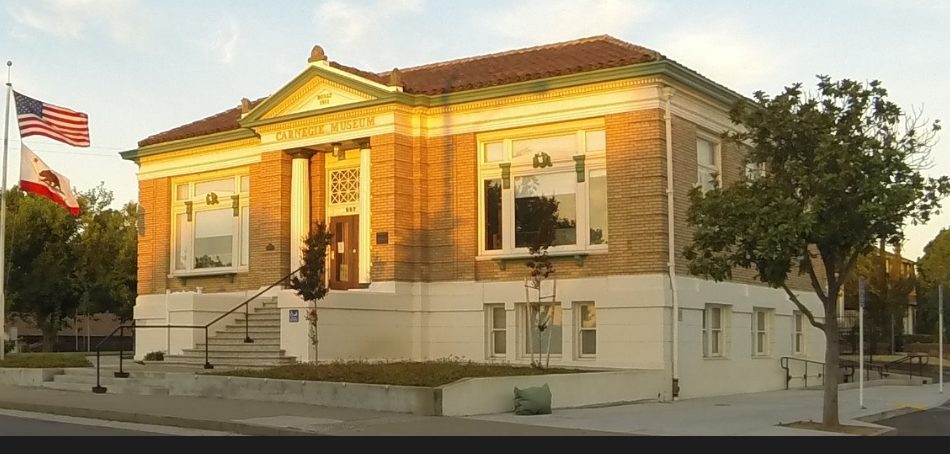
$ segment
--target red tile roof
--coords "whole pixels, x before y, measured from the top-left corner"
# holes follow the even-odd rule
[[[448,61],[403,69],[399,69],[404,93],[410,94],[437,95],[603,69],[661,60],[666,58],[658,52],[622,41],[607,35],[601,35],[576,40]],[[141,147],[171,141],[238,129],[242,110],[238,107],[146,138],[137,143]],[[375,74],[330,61],[331,66],[379,83],[388,84],[391,71]],[[267,98],[262,98],[252,102],[253,107]]]

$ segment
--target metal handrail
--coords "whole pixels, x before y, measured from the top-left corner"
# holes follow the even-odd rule
[[[911,354],[885,364],[882,366],[886,372],[892,367],[901,364],[907,363],[908,365],[907,371],[910,372],[910,377],[914,378],[914,371],[913,366],[915,359],[918,366],[918,376],[923,378],[923,366],[929,364],[929,355]]]
[[[789,361],[791,360],[801,362],[805,364],[805,370],[801,378],[804,380],[804,387],[807,388],[808,378],[808,364],[816,364],[822,367],[822,372],[815,377],[820,379],[823,375],[825,363],[803,358],[784,356],[780,358],[780,367],[785,370],[786,376],[786,390],[788,390],[790,382],[793,378],[799,378],[792,376],[789,366]]]
[[[101,346],[115,335],[116,332],[120,332],[120,336],[124,335],[124,330],[128,328],[133,330],[133,335],[135,329],[152,328],[161,328],[165,329],[172,328],[201,329],[205,326],[197,325],[150,325],[136,326],[134,319],[131,324],[118,326],[107,336],[96,345],[96,385],[92,389],[93,392],[99,394],[107,392],[107,388],[103,387],[100,382],[101,366]],[[119,357],[119,371],[114,372],[114,377],[119,378],[129,378],[129,373],[124,371],[123,363],[124,350],[120,342]]]
[[[231,309],[205,325],[205,342],[206,358],[205,369],[212,369],[213,367],[208,360],[208,348],[210,343],[208,335],[208,328],[237,310],[243,306],[245,310],[245,332],[246,336],[244,342],[247,343],[254,343],[249,334],[249,323],[248,304],[270,290],[291,277],[302,269],[302,265],[289,274],[279,279],[240,304]]]
[[[304,267],[301,266],[257,293],[243,302],[204,325],[147,325],[137,326],[134,321],[128,325],[121,325],[116,328],[96,345],[96,386],[92,388],[94,393],[105,393],[108,389],[100,385],[101,353],[101,348],[103,344],[114,336],[117,331],[124,335],[124,329],[131,328],[134,336],[135,329],[151,328],[178,329],[204,329],[205,338],[205,363],[203,367],[207,369],[214,369],[209,359],[210,338],[208,334],[210,327],[243,306],[245,310],[245,343],[254,343],[249,334],[249,313],[248,304],[270,290],[291,277]],[[119,370],[113,374],[117,378],[128,378],[129,374],[123,370],[123,350],[120,343],[119,360]]]
[[[867,359],[864,363],[864,368],[865,380],[870,380],[870,373],[875,370],[882,379],[888,376],[888,372],[884,366],[879,364],[875,364],[871,358],[874,358],[869,355],[864,355]],[[839,364],[847,364],[851,367],[859,368],[859,362],[851,359],[839,359]]]

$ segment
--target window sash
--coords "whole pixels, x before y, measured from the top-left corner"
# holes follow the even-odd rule
[[[723,315],[725,311],[724,307],[712,306],[707,306],[707,308],[702,310],[703,353],[704,357],[725,357],[725,331],[723,323]]]
[[[757,356],[767,356],[769,353],[769,329],[769,312],[760,310],[753,311],[753,354]]]
[[[597,352],[596,343],[596,333],[597,329],[596,316],[596,307],[594,304],[587,303],[583,304],[576,304],[577,312],[577,318],[576,325],[578,329],[577,341],[578,345],[578,357],[595,357]]]
[[[490,306],[488,316],[490,323],[490,328],[489,332],[490,338],[489,352],[492,357],[502,357],[506,355],[507,351],[507,331],[506,327],[507,319],[507,314],[503,306]],[[501,320],[498,319],[500,313]]]
[[[547,327],[540,335],[540,344],[539,346],[538,317],[539,308],[537,303],[523,305],[522,312],[525,316],[526,329],[523,334],[522,354],[526,356],[535,355],[540,351],[543,356],[547,351],[548,342],[550,338],[550,356],[555,357],[562,357],[563,348],[563,327],[562,312],[560,303],[544,303],[540,305],[540,311],[542,315],[546,315],[548,320]]]
[[[804,328],[804,317],[802,313],[796,311],[793,315],[793,320],[794,326],[793,333],[793,354],[803,354],[805,349]]]
[[[712,189],[715,181],[721,184],[721,168],[720,143],[700,136],[696,141],[697,145],[697,152],[696,156],[697,166],[697,186],[700,186],[704,192]]]
[[[586,154],[584,182],[576,183],[576,163],[571,159],[556,160],[552,155],[552,166],[544,168],[534,168],[530,160],[511,162],[512,142],[524,139],[516,137],[480,143],[480,150],[479,189],[478,193],[479,231],[478,237],[479,255],[485,256],[502,255],[528,255],[528,246],[517,247],[516,224],[516,186],[518,179],[532,176],[541,177],[556,174],[570,174],[575,177],[573,190],[574,208],[570,215],[574,220],[574,244],[553,245],[548,250],[553,253],[593,250],[606,250],[609,237],[601,244],[591,244],[591,196],[589,186],[592,174],[595,178],[607,178],[606,169],[605,150],[586,150],[589,140],[597,148],[606,148],[605,139],[601,140],[597,133],[603,129],[576,131],[578,154]],[[486,159],[487,148],[496,149],[498,144],[503,144],[505,149],[505,161],[511,164],[507,174],[511,187],[501,190],[501,233],[489,232],[486,192],[486,184],[503,176],[498,161]],[[497,247],[490,235],[501,236],[501,248]],[[561,133],[539,137],[565,136]],[[606,213],[594,215],[600,218],[606,218]],[[606,210],[606,199],[601,204]],[[524,140],[537,137],[525,136]],[[490,153],[496,155],[497,150]]]
[[[171,270],[171,274],[186,274],[195,272],[238,271],[247,270],[249,259],[249,232],[250,228],[249,213],[249,177],[246,173],[224,177],[198,179],[191,181],[172,184],[175,199],[172,206]],[[205,214],[216,211],[229,211],[230,223],[231,248],[229,252],[231,265],[215,267],[198,267],[195,262],[200,218]],[[218,193],[218,204],[208,205],[208,191],[203,188],[216,187],[222,191]],[[233,216],[232,196],[238,196],[238,216]],[[191,206],[191,221],[187,220],[188,206],[189,202]],[[236,189],[241,192],[225,192],[225,188]],[[181,198],[187,194],[191,198]]]

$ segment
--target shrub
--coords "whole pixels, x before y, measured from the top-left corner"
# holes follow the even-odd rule
[[[929,334],[916,334],[912,335],[904,335],[904,344],[921,343],[933,343],[937,342],[936,336]]]
[[[160,351],[154,351],[146,354],[144,358],[145,361],[163,361],[164,359],[164,352]]]
[[[7,341],[4,341],[4,346],[3,344],[4,352],[5,353],[7,353],[12,352],[15,346],[15,341],[11,340]]]

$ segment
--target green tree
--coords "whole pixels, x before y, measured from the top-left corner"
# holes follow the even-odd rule
[[[65,209],[46,199],[26,195],[15,186],[7,192],[8,220],[6,238],[8,251],[7,296],[12,313],[35,324],[43,332],[43,351],[54,351],[57,333],[64,325],[66,319],[73,316],[80,303],[75,273],[76,259],[75,240],[80,232],[80,220],[68,213]]]
[[[107,208],[114,202],[113,194],[101,185],[79,195],[81,206],[81,230],[76,242],[77,255],[76,272],[78,289],[80,296],[80,310],[87,313],[110,312],[125,320],[131,320],[136,295],[137,271],[137,228],[138,205],[130,201],[120,209]]]
[[[290,288],[296,290],[296,294],[311,305],[305,317],[309,323],[309,336],[315,351],[315,365],[318,359],[318,326],[317,301],[325,297],[328,291],[326,284],[326,264],[327,252],[332,236],[324,222],[318,222],[311,231],[304,239],[304,244],[301,249],[303,253],[303,265],[299,268],[299,272],[290,278]]]
[[[529,326],[528,332],[531,333],[533,328],[537,328],[537,346],[538,358],[536,362],[532,356],[532,365],[539,368],[548,366],[550,358],[550,346],[552,339],[552,333],[548,332],[546,345],[542,342],[542,336],[553,320],[553,305],[543,306],[544,299],[551,299],[556,288],[552,289],[552,295],[543,295],[543,282],[556,272],[547,250],[554,244],[559,217],[559,203],[556,198],[541,195],[535,198],[527,198],[530,203],[523,204],[523,210],[527,213],[524,218],[531,220],[532,226],[525,229],[529,238],[528,249],[531,256],[526,265],[530,270],[525,284],[526,288],[526,299],[531,309],[526,321]],[[537,296],[535,305],[530,303],[529,290],[534,290]],[[542,366],[542,344],[547,358]],[[531,338],[530,334],[528,340],[530,346]]]
[[[950,286],[946,286],[950,281],[950,230],[943,229],[923,248],[924,254],[918,262],[919,277],[918,294],[918,314],[917,327],[921,333],[937,334],[938,316],[938,286],[945,283],[945,305],[950,299]],[[945,317],[945,331],[950,325],[950,317]]]
[[[741,130],[724,134],[727,141],[748,146],[745,163],[763,167],[763,175],[744,177],[740,183],[702,193],[698,188],[692,192],[688,221],[695,228],[693,242],[684,250],[692,273],[719,281],[730,279],[734,268],[755,269],[759,281],[784,290],[790,300],[826,338],[825,365],[829,377],[837,376],[839,355],[836,301],[843,284],[852,276],[860,256],[870,251],[879,239],[899,245],[906,222],[923,223],[939,208],[941,198],[950,190],[948,178],[926,179],[919,171],[929,163],[929,152],[940,123],[936,121],[929,126],[915,115],[908,115],[887,99],[887,91],[877,80],[866,84],[850,80],[833,81],[820,75],[816,94],[805,94],[798,82],[774,98],[756,91],[753,101],[738,101],[729,114]],[[813,314],[788,283],[795,273],[807,276],[825,314]],[[824,384],[823,426],[839,426],[837,380],[828,378]]]
[[[79,217],[74,217],[61,207],[45,198],[28,195],[15,186],[7,192],[8,206],[7,244],[9,252],[7,265],[8,295],[11,312],[34,323],[44,333],[43,349],[48,352],[55,348],[56,334],[78,312],[112,312],[126,320],[130,318],[136,292],[136,234],[137,204],[129,203],[120,209],[108,208],[114,200],[112,193],[101,185],[77,195],[81,213]]]
[[[865,317],[865,338],[869,345],[868,354],[879,354],[878,345],[882,343],[890,343],[892,334],[895,338],[903,334],[903,318],[907,312],[911,297],[917,286],[917,278],[911,273],[903,273],[902,268],[903,263],[899,256],[881,251],[880,247],[859,258],[854,272],[844,285],[844,297],[847,306],[858,307],[858,279],[864,277],[866,286]]]

